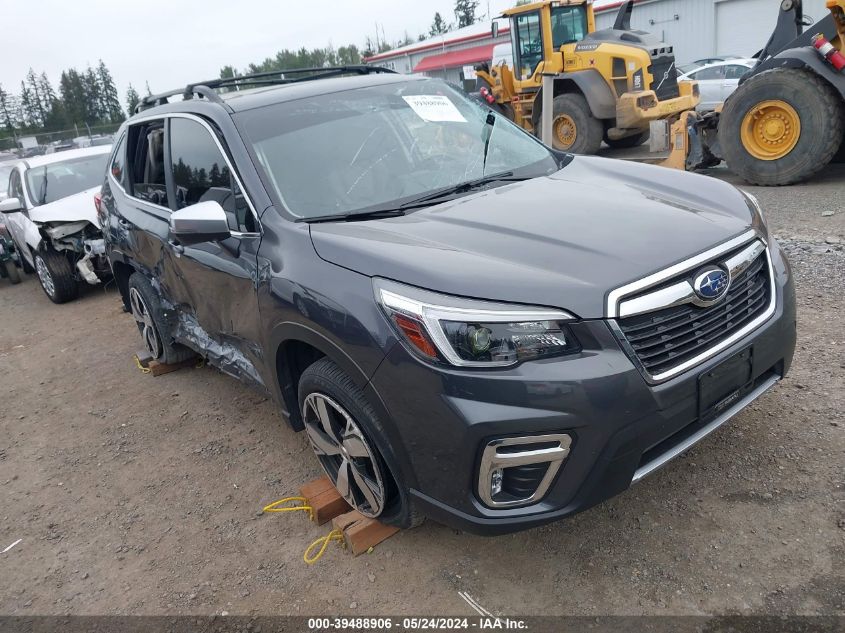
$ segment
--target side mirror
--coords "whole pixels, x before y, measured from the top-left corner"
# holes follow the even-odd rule
[[[226,213],[220,204],[215,201],[204,201],[174,212],[170,215],[170,235],[183,245],[189,245],[226,239],[231,236]]]
[[[19,199],[15,197],[10,197],[12,198],[7,198],[0,203],[0,213],[9,214],[19,212],[23,210],[21,203]]]
[[[499,26],[498,22],[494,20],[492,23],[492,28],[491,33],[492,37],[494,40],[498,37],[499,31]]]

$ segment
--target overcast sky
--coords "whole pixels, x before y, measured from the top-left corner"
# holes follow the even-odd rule
[[[402,38],[406,29],[411,38],[428,31],[435,11],[439,11],[449,21],[454,21],[454,0],[359,0],[355,1],[275,0],[145,0],[130,2],[95,0],[0,0],[0,82],[7,91],[19,93],[20,83],[30,66],[38,73],[45,71],[57,89],[60,72],[69,67],[84,68],[102,58],[113,74],[123,103],[127,85],[131,83],[142,93],[146,80],[154,92],[176,88],[195,81],[217,77],[222,66],[230,64],[239,69],[271,56],[283,48],[338,46],[354,43],[362,47],[367,35],[375,39],[376,21],[389,41]],[[496,15],[516,2],[512,0],[489,0],[490,11]],[[480,0],[479,13],[487,12],[488,1]]]

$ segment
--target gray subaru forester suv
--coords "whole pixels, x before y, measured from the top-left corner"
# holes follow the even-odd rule
[[[146,99],[119,132],[98,205],[110,262],[125,305],[152,356],[170,363],[197,352],[218,368],[271,394],[294,429],[306,431],[319,461],[342,495],[362,513],[405,528],[426,517],[472,531],[491,535],[526,528],[579,512],[635,484],[723,424],[776,383],[789,368],[796,340],[795,300],[790,270],[753,197],[715,179],[640,164],[555,153],[511,123],[440,80],[397,75],[374,68],[348,67],[215,80]]]

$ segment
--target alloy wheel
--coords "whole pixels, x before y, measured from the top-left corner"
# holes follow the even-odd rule
[[[36,255],[35,258],[36,271],[40,281],[47,294],[51,297],[55,297],[55,285],[51,274],[46,264],[41,256]]]
[[[162,347],[149,310],[141,294],[134,286],[129,292],[131,312],[133,317],[139,325],[144,343],[147,349],[153,358],[159,358],[162,353]]]
[[[324,394],[312,393],[305,398],[303,406],[303,415],[308,436],[321,465],[345,500],[365,516],[376,517],[383,511],[385,503],[385,487],[380,465],[375,452],[350,414],[338,403]]]

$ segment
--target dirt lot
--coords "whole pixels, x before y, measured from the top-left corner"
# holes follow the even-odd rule
[[[562,614],[845,613],[845,169],[840,165],[812,184],[782,189],[751,189],[763,203],[770,225],[792,255],[799,295],[799,346],[792,374],[768,395],[686,455],[626,493],[572,519],[516,535],[491,539],[464,534],[432,523],[389,539],[371,554],[355,559],[335,547],[313,568],[302,563],[303,548],[326,531],[297,516],[260,514],[261,505],[290,494],[320,471],[304,437],[289,430],[271,402],[211,368],[191,369],[156,378],[140,373],[131,360],[141,341],[130,317],[121,312],[116,292],[94,289],[72,304],[57,307],[47,300],[33,275],[15,288],[0,280],[0,368],[4,394],[0,419],[0,550],[21,538],[22,542],[0,557],[0,614],[211,614],[224,612],[248,614],[473,614],[457,591],[465,591],[496,614]]]

